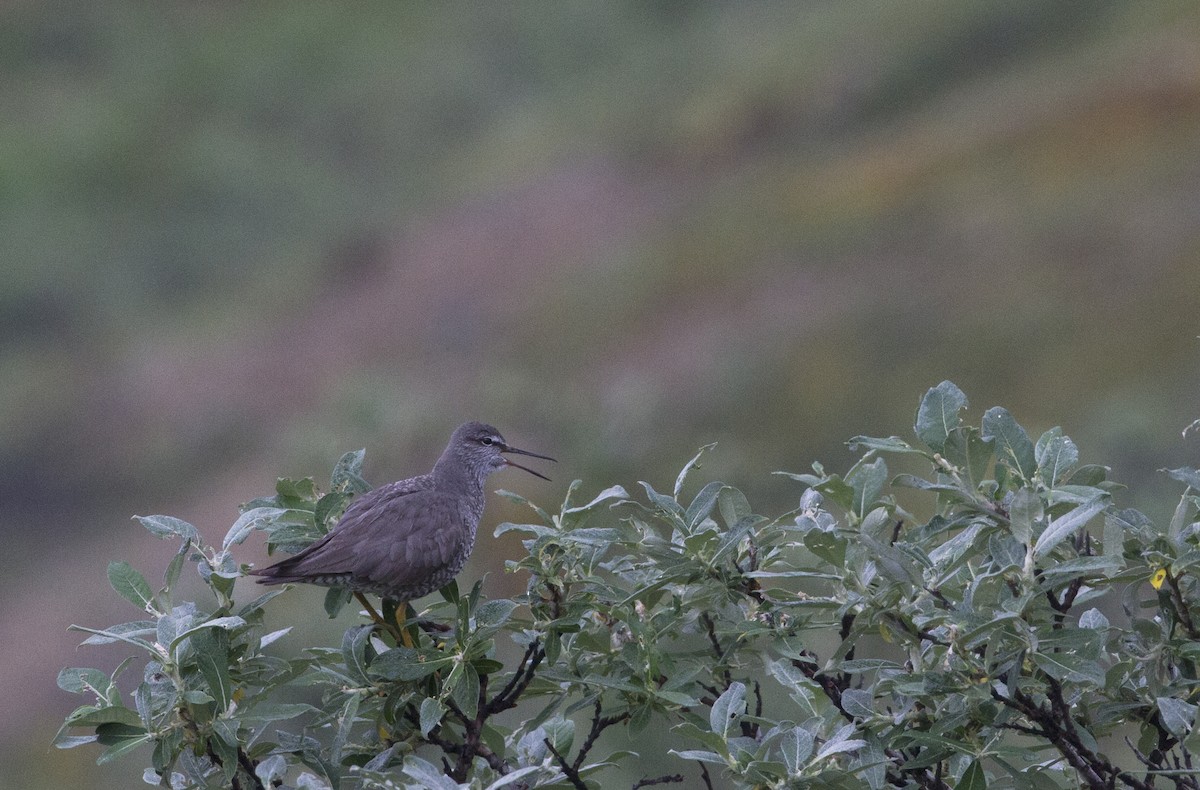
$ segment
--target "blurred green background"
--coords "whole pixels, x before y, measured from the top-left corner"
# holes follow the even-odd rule
[[[496,424],[514,444],[558,456],[552,485],[509,471],[491,480],[553,506],[576,476],[588,491],[644,479],[664,488],[699,444],[720,443],[703,474],[741,486],[762,513],[787,508],[799,491],[771,470],[848,466],[850,435],[908,433],[920,395],[946,377],[969,393],[974,420],[988,405],[1007,405],[1032,433],[1061,423],[1088,461],[1106,463],[1133,488],[1126,501],[1161,519],[1173,506],[1157,468],[1195,462],[1196,442],[1179,433],[1195,417],[1200,289],[1200,8],[1193,2],[928,1],[317,4],[18,2],[0,8],[0,521],[3,532],[0,785],[27,788],[138,786],[139,762],[96,768],[87,749],[59,753],[47,745],[63,715],[82,700],[54,688],[62,665],[113,667],[128,651],[77,648],[69,623],[103,626],[135,615],[105,584],[107,561],[127,558],[156,579],[172,551],[128,520],[131,513],[177,514],[219,540],[245,500],[271,491],[276,475],[325,477],[341,452],[366,446],[368,478],[375,484],[426,470],[457,423],[476,417]],[[487,577],[490,595],[514,594],[524,582],[499,570],[520,546],[490,538],[495,523],[524,515],[493,497],[467,578]],[[296,589],[281,610],[309,622],[287,640],[330,639],[348,623],[324,620],[321,590]],[[262,561],[261,543],[250,541],[243,561]]]

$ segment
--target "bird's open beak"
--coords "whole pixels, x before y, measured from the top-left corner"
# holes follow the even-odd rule
[[[524,455],[549,461],[556,462],[554,458],[547,456],[505,445],[501,449],[501,453],[511,453]],[[550,481],[550,478],[525,466],[518,464],[507,458],[503,458],[507,465],[521,469],[542,479]]]

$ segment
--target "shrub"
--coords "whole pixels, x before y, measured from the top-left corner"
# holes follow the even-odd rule
[[[1160,527],[1135,510],[1118,508],[1105,467],[1080,463],[1076,445],[1056,427],[1034,441],[1003,407],[986,410],[978,427],[962,423],[966,395],[948,381],[927,392],[916,415],[916,440],[858,437],[849,442],[862,456],[845,474],[788,474],[805,488],[794,510],[771,517],[757,515],[741,491],[718,481],[707,483],[689,500],[682,497],[709,446],[685,465],[669,494],[644,483],[637,498],[615,485],[582,502],[577,481],[556,513],[502,491],[531,510],[531,524],[502,524],[495,533],[519,532],[527,553],[507,566],[529,580],[524,596],[485,601],[477,584],[465,595],[454,583],[415,617],[413,649],[363,624],[346,629],[342,642],[282,655],[274,643],[289,630],[265,627],[276,589],[239,604],[233,593],[244,572],[231,553],[250,535],[262,531],[272,547],[296,551],[330,528],[361,482],[361,452],[342,458],[324,495],[311,480],[280,480],[274,496],[248,503],[219,548],[205,545],[192,525],[163,515],[137,518],[151,533],[181,542],[158,591],[125,562],[109,565],[111,586],[142,612],[142,619],[87,632],[86,644],[125,642],[137,652],[113,673],[71,667],[58,675],[61,688],[93,698],[69,716],[56,742],[63,748],[98,742],[103,763],[144,745],[152,747],[146,782],[172,787],[434,788],[601,787],[622,775],[644,776],[634,787],[675,783],[709,787],[723,777],[737,787],[916,788],[1198,787],[1196,713],[1200,473],[1187,467],[1168,473],[1187,487],[1170,523]],[[636,755],[602,734],[616,728],[637,734],[651,728],[669,740],[667,753]],[[175,600],[176,581],[189,562],[197,568],[213,596],[208,604]],[[137,663],[131,707],[117,687],[118,675]],[[335,588],[325,600],[334,616],[348,598]],[[925,473],[893,476],[884,458]]]

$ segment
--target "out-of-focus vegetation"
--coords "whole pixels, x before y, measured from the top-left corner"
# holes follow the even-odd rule
[[[350,448],[369,446],[373,482],[425,469],[447,427],[477,416],[570,462],[566,476],[614,480],[669,467],[698,443],[721,441],[715,475],[740,484],[757,503],[786,505],[795,492],[749,472],[836,458],[850,433],[880,431],[911,417],[911,393],[950,376],[983,401],[1004,402],[1035,431],[1057,421],[1140,492],[1155,492],[1146,470],[1188,462],[1178,430],[1195,415],[1196,304],[1200,286],[1200,14],[1192,3],[925,3],[386,5],[12,3],[0,12],[0,445],[0,527],[5,537],[5,633],[22,633],[27,622],[106,621],[85,583],[135,535],[128,512],[180,512],[209,535],[284,465],[306,475]],[[4,679],[23,704],[46,704],[48,732],[70,702],[53,695],[44,656],[70,649],[62,639],[8,648]],[[71,784],[80,768],[45,752],[45,739],[0,727],[0,758],[30,786]],[[498,566],[513,544],[498,542],[466,571],[475,578]]]

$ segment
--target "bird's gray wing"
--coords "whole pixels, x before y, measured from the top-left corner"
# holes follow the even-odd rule
[[[469,539],[465,518],[457,499],[432,490],[422,489],[414,491],[387,491],[378,496],[364,499],[359,507],[348,509],[336,528],[313,545],[289,559],[279,575],[294,579],[348,574],[352,586],[410,589],[417,587],[453,563],[467,548],[463,543]]]
[[[360,520],[342,530],[350,540],[338,541],[340,550],[348,551],[353,557],[354,575],[357,579],[373,584],[412,589],[424,586],[425,582],[456,562],[470,547],[465,545],[469,538],[466,522],[457,499],[434,491],[426,491],[414,496],[392,498],[363,514]]]
[[[355,497],[346,508],[333,531],[340,529],[343,525],[360,520],[365,512],[388,504],[393,500],[431,489],[433,485],[432,477],[427,474],[386,484]]]
[[[274,578],[280,581],[298,581],[307,576],[331,575],[352,572],[354,553],[347,548],[356,542],[353,527],[350,535],[338,535],[348,526],[371,520],[369,516],[372,512],[386,510],[397,500],[432,488],[432,480],[428,474],[387,484],[355,497],[332,530],[297,553],[270,566],[252,571],[251,574]]]

